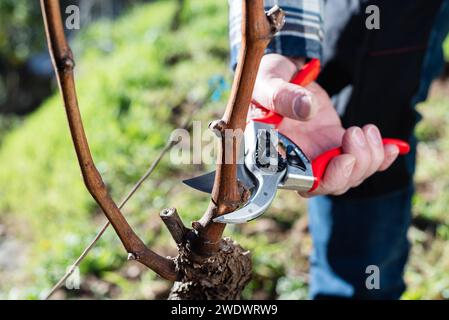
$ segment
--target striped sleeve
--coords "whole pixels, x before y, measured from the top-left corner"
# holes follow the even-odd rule
[[[292,57],[321,58],[322,52],[323,29],[322,10],[322,0],[264,0],[264,4],[266,11],[275,4],[282,8],[286,14],[286,20],[283,29],[275,35],[273,39],[267,48],[266,53],[278,53],[287,56]],[[231,55],[231,67],[234,69],[236,65],[241,41],[241,18],[242,0],[229,0],[229,6],[230,10],[229,19],[229,28]]]

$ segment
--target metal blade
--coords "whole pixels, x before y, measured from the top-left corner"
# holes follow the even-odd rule
[[[214,219],[214,222],[234,224],[245,223],[255,219],[264,213],[270,205],[275,197],[278,184],[283,177],[286,171],[273,175],[267,175],[263,176],[261,183],[256,192],[247,204],[243,207],[233,212],[218,217]]]
[[[215,178],[215,171],[214,171],[192,178],[184,180],[183,179],[183,183],[192,188],[210,194],[212,190]],[[242,182],[247,189],[252,190],[255,186],[254,181],[244,164],[237,164],[237,176],[238,180]]]

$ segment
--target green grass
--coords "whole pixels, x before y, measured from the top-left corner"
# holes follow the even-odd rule
[[[435,85],[429,101],[419,106],[419,110],[423,115],[424,119],[417,127],[417,135],[422,141],[418,149],[418,161],[417,172],[415,177],[417,192],[414,198],[414,215],[428,222],[428,225],[423,228],[412,228],[409,235],[413,245],[412,252],[406,273],[406,279],[409,288],[404,295],[404,299],[449,299],[449,282],[447,276],[449,269],[449,218],[447,214],[447,209],[449,205],[449,169],[446,163],[449,156],[449,133],[446,128],[449,124],[449,118],[447,114],[449,107],[449,100],[447,94],[449,83]]]
[[[119,200],[146,169],[163,146],[177,122],[172,116],[172,110],[187,99],[202,100],[208,90],[208,80],[215,75],[228,75],[227,65],[215,52],[227,52],[227,24],[224,4],[213,1],[190,2],[182,30],[167,36],[175,4],[171,1],[161,1],[153,4],[137,8],[113,23],[105,21],[96,24],[83,32],[73,45],[77,63],[76,78],[80,106],[93,156],[114,198]],[[0,220],[16,226],[18,236],[31,245],[28,259],[29,265],[20,271],[27,275],[25,281],[30,284],[20,293],[24,297],[36,297],[39,291],[48,287],[65,268],[81,251],[98,228],[102,219],[94,202],[84,187],[76,160],[59,94],[55,93],[37,112],[27,118],[21,126],[3,138],[0,153]],[[160,164],[154,177],[130,203],[125,211],[143,238],[150,242],[154,241],[154,234],[145,228],[149,221],[158,219],[157,212],[164,207],[175,204],[167,195],[179,181],[176,177],[176,169],[167,159]],[[117,268],[123,263],[124,253],[114,234],[110,231],[82,266],[83,273],[100,273]],[[199,200],[186,211],[187,219],[200,214],[203,209]],[[200,113],[212,109],[220,109],[226,99],[208,103]],[[178,203],[191,203],[188,196],[177,196]],[[171,62],[176,55],[188,57],[188,61]],[[169,172],[173,178],[168,182],[164,180]],[[0,292],[8,290],[0,285]],[[206,19],[197,19],[204,15]]]

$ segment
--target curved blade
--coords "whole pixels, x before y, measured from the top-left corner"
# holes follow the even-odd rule
[[[265,212],[272,202],[276,194],[278,184],[286,172],[280,172],[273,175],[263,175],[259,185],[257,191],[244,207],[228,214],[218,217],[213,220],[214,222],[236,224],[247,222],[257,218]]]
[[[215,171],[214,171],[189,179],[183,180],[183,183],[192,188],[210,194],[212,190],[215,178]],[[242,182],[247,189],[251,190],[256,186],[251,175],[247,170],[245,164],[237,164],[237,176],[238,180]]]
[[[182,181],[183,183],[192,188],[199,191],[207,193],[211,193],[212,191],[213,186],[215,178],[215,171],[213,171],[205,174],[188,179]]]

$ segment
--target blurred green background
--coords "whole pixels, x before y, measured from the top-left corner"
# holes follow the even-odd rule
[[[206,130],[209,121],[220,116],[223,111],[232,79],[228,68],[227,3],[215,0],[187,1],[181,15],[179,28],[173,31],[173,20],[178,2],[167,0],[127,7],[123,15],[98,19],[70,38],[77,62],[76,77],[80,105],[93,156],[114,198],[119,201],[143,173],[164,145],[172,130],[180,126],[192,106],[206,99],[205,105],[195,112],[195,120],[203,120],[202,130]],[[93,237],[105,219],[84,187],[74,153],[61,100],[51,79],[47,79],[49,91],[54,93],[24,116],[5,112],[0,117],[0,298],[36,299],[53,285]],[[449,217],[446,210],[449,206],[449,132],[446,128],[449,121],[449,81],[441,79],[434,83],[429,101],[418,107],[425,117],[416,130],[421,141],[416,179],[417,193],[414,199],[414,221],[409,233],[413,247],[406,273],[408,287],[403,299],[449,299]],[[228,226],[226,233],[252,252],[254,271],[253,279],[244,292],[245,299],[302,299],[307,297],[308,283],[308,256],[312,245],[307,228],[306,202],[291,192],[280,192],[267,214],[256,222],[241,226]],[[166,255],[176,255],[176,249],[157,215],[164,207],[176,207],[186,223],[200,217],[208,204],[208,196],[189,190],[180,181],[206,169],[202,166],[173,165],[168,155],[150,179],[129,203],[124,212],[140,236],[155,250]],[[54,298],[162,299],[168,295],[170,284],[138,264],[126,261],[126,254],[113,231],[109,229],[81,265],[81,290],[59,290]],[[23,32],[23,36],[11,47],[6,28],[0,27],[0,61],[5,65],[22,65],[34,51],[46,49],[39,11],[26,3],[2,0],[0,7],[0,26],[15,26],[14,32]],[[4,76],[0,82],[0,104],[6,104],[6,81]],[[449,41],[445,42],[446,57],[449,62]],[[32,20],[33,34],[27,34]]]

